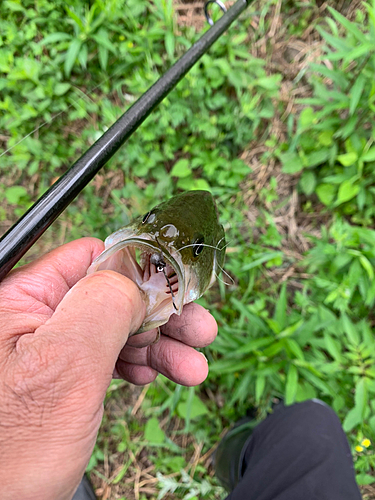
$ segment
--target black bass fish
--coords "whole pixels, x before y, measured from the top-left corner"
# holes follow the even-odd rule
[[[110,235],[105,241],[105,249],[90,266],[87,273],[107,269],[117,271],[135,282],[142,292],[146,305],[146,314],[144,322],[137,333],[141,333],[165,324],[173,313],[181,314],[183,305],[198,299],[214,282],[223,265],[225,253],[225,236],[223,226],[219,223],[217,209],[211,193],[204,191],[189,191],[173,197],[167,201],[158,205],[143,216],[136,218],[133,222]]]

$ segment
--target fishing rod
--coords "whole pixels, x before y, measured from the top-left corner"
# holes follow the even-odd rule
[[[201,57],[233,22],[247,7],[253,0],[238,0],[227,12],[223,3],[219,0],[209,0],[205,6],[205,14],[211,28],[115,122],[30,208],[3,236],[0,240],[0,281],[4,278],[27,251],[41,236],[54,221],[76,197],[104,165],[143,122],[152,111],[169,93]],[[214,24],[208,13],[208,4],[216,3],[226,13]]]

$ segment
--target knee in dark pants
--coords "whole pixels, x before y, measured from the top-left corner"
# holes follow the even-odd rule
[[[310,400],[304,402],[278,408],[256,427],[246,448],[241,470],[241,480],[228,499],[235,500],[307,500],[359,500],[361,497],[355,481],[353,465],[349,447],[338,417],[332,409],[319,400]]]
[[[255,446],[261,452],[261,456],[269,454],[278,445],[282,450],[286,460],[295,461],[300,457],[310,456],[311,461],[316,463],[325,459],[332,449],[343,446],[347,452],[347,443],[338,418],[334,411],[321,400],[310,400],[289,406],[283,406],[267,417],[254,431],[252,440],[245,455],[245,462],[248,461]]]

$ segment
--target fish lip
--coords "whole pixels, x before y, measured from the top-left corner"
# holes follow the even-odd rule
[[[176,271],[179,282],[178,292],[176,298],[178,310],[175,313],[179,315],[181,314],[184,302],[185,288],[185,269],[182,263],[179,263],[164,246],[160,244],[160,242],[153,239],[147,234],[138,237],[132,236],[127,237],[112,244],[106,240],[105,244],[109,243],[109,246],[95,259],[87,270],[87,274],[90,274],[98,270],[100,264],[118,251],[128,246],[136,246],[142,250],[142,246],[148,249],[162,254],[168,264]],[[140,329],[137,333],[141,333]]]

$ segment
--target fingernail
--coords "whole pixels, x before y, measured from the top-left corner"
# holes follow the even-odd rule
[[[204,358],[208,365],[208,360],[204,354],[202,352],[198,351]]]

